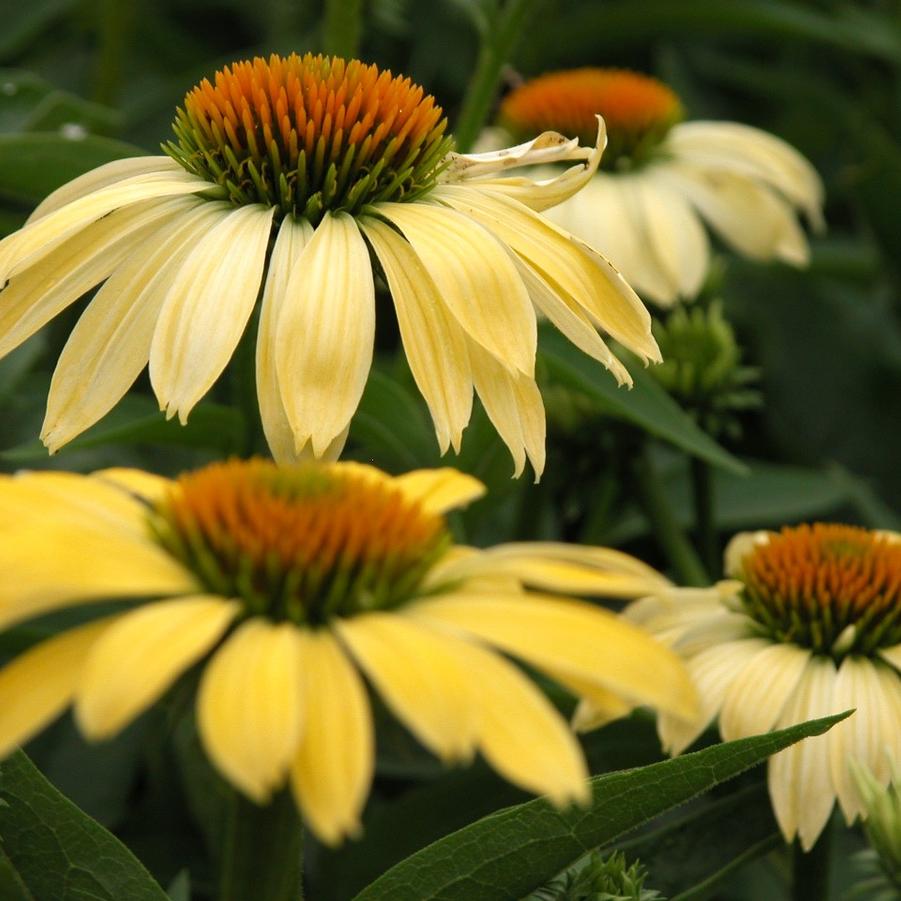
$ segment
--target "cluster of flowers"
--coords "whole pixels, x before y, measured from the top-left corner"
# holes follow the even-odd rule
[[[901,751],[901,545],[897,536],[826,526],[738,537],[728,549],[728,580],[706,590],[680,589],[640,561],[615,550],[550,543],[510,544],[479,550],[454,544],[444,514],[481,496],[481,483],[449,468],[395,476],[338,458],[373,362],[377,279],[390,293],[410,371],[429,408],[441,451],[459,449],[476,391],[521,474],[528,458],[538,478],[544,466],[545,414],[534,374],[539,313],[626,385],[631,378],[599,330],[649,363],[660,359],[647,310],[626,279],[659,305],[695,296],[708,267],[709,248],[701,217],[742,254],[803,264],[808,251],[794,208],[820,226],[821,186],[809,163],[775,137],[732,123],[683,122],[680,101],[660,83],[625,71],[582,70],[539,78],[508,95],[500,124],[520,145],[455,154],[440,107],[410,81],[361,63],[308,55],[238,63],[188,93],[165,155],[120,160],[83,175],[46,198],[24,227],[0,243],[0,353],[6,353],[101,282],[62,352],[52,380],[42,438],[53,452],[109,412],[146,366],[162,411],[183,421],[222,373],[253,316],[259,316],[256,362],[259,409],[274,461],[219,462],[173,481],[135,470],[5,475],[0,482],[0,629],[58,610],[115,598],[121,609],[38,643],[0,671],[0,756],[30,738],[69,705],[88,738],[110,737],[154,703],[189,669],[202,664],[196,707],[200,735],[213,764],[238,788],[261,803],[287,783],[316,836],[331,844],[357,832],[372,776],[374,735],[365,679],[424,746],[448,762],[482,755],[508,780],[562,804],[587,801],[586,766],[573,730],[507,654],[557,682],[578,699],[573,726],[591,729],[644,704],[659,710],[660,737],[673,754],[685,749],[717,715],[724,738],[748,735],[856,706],[857,714],[827,734],[773,757],[769,784],[782,832],[810,848],[837,800],[850,821],[863,810],[847,759],[866,764],[883,785]],[[635,601],[620,617],[576,595]]]

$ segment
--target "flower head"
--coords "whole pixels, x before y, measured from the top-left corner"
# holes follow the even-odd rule
[[[569,128],[569,133],[581,134],[590,115],[602,114],[608,127],[609,147],[602,166],[583,190],[548,213],[550,219],[602,250],[645,298],[664,306],[696,297],[709,266],[709,246],[702,219],[734,250],[754,260],[779,260],[797,266],[806,265],[810,251],[794,212],[801,209],[815,229],[822,228],[822,185],[813,167],[785,141],[758,129],[732,122],[682,121],[684,109],[672,89],[645,75],[617,69],[586,68],[546,74],[523,84],[506,97],[500,112],[500,124],[515,135],[532,136],[540,129]]]
[[[14,574],[0,590],[0,629],[63,608],[81,608],[88,622],[38,644],[0,670],[0,756],[30,737],[72,703],[80,729],[92,740],[112,736],[157,700],[187,669],[201,665],[196,707],[201,740],[220,773],[261,804],[287,781],[315,834],[331,844],[356,831],[373,773],[373,724],[363,677],[424,746],[448,762],[469,760],[477,751],[508,780],[562,804],[587,798],[586,768],[579,746],[558,713],[519,668],[502,655],[509,654],[606,710],[647,703],[688,719],[695,713],[694,692],[678,656],[623,619],[585,602],[548,595],[549,591],[633,598],[666,583],[653,570],[617,551],[552,544],[510,544],[482,550],[453,545],[443,514],[481,495],[481,483],[453,470],[418,471],[394,478],[365,465],[309,462],[282,466],[257,460],[217,463],[172,481],[134,470],[110,470],[90,476],[33,472],[0,481],[2,571]],[[112,599],[119,612],[91,619],[91,604]]]
[[[709,589],[675,589],[640,600],[628,608],[626,616],[683,654],[701,697],[702,717],[689,727],[665,715],[659,721],[660,735],[671,753],[681,753],[718,714],[720,732],[727,741],[854,708],[856,713],[824,736],[807,740],[775,755],[769,762],[769,789],[776,817],[787,841],[798,835],[805,850],[811,848],[829,817],[836,797],[848,823],[864,812],[864,802],[851,774],[850,762],[868,767],[884,785],[890,776],[892,761],[901,761],[901,538],[897,535],[830,523],[736,535],[725,552],[727,573],[734,579]]]
[[[0,354],[10,351],[79,297],[102,283],[70,336],[53,376],[41,438],[53,452],[111,410],[148,363],[151,383],[162,410],[183,422],[225,369],[252,317],[259,315],[256,362],[258,398],[266,437],[276,459],[287,463],[305,455],[333,457],[339,453],[367,380],[374,352],[376,274],[383,276],[393,300],[399,332],[413,376],[429,407],[441,450],[459,449],[475,389],[522,472],[527,456],[539,475],[544,463],[544,410],[534,378],[537,309],[625,383],[631,378],[597,332],[602,329],[647,360],[660,360],[647,312],[635,294],[604,258],[537,214],[581,189],[599,164],[604,142],[602,127],[592,149],[550,131],[514,148],[467,156],[454,153],[440,106],[409,80],[360,62],[306,54],[234,63],[190,91],[174,122],[175,140],[165,146],[166,155],[116,161],[79,177],[47,197],[23,228],[0,242]],[[504,173],[508,168],[565,161],[575,164],[542,180]]]

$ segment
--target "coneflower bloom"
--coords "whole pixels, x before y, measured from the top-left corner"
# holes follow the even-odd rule
[[[610,144],[600,167],[583,190],[548,213],[548,217],[601,250],[645,298],[665,306],[696,295],[708,270],[709,250],[704,219],[731,248],[756,261],[776,259],[797,266],[806,265],[810,251],[793,211],[802,210],[814,228],[822,228],[822,185],[816,172],[805,158],[784,141],[762,130],[732,122],[706,121],[683,122],[683,106],[673,90],[655,79],[623,69],[584,68],[541,75],[512,91],[501,104],[500,123],[508,134],[531,136],[552,127],[580,137],[593,133],[595,116],[601,114],[606,122]]]
[[[718,716],[722,738],[732,740],[854,708],[856,713],[821,737],[809,739],[771,757],[769,764],[769,790],[776,818],[787,841],[798,835],[803,849],[812,847],[829,818],[836,798],[849,824],[865,810],[850,768],[851,761],[869,769],[883,786],[890,780],[892,761],[901,761],[901,542],[898,535],[831,523],[736,535],[726,552],[727,574],[736,579],[709,589],[675,589],[643,599],[628,607],[625,615],[679,652],[686,661],[699,692],[703,716],[694,724],[681,723],[664,714],[659,719],[660,736],[669,752],[680,753]]]
[[[43,201],[24,227],[0,243],[0,355],[8,352],[86,292],[103,283],[75,327],[54,372],[41,438],[53,452],[104,415],[122,397],[146,364],[161,409],[183,421],[222,373],[256,310],[259,316],[256,365],[259,403],[266,435],[276,460],[289,461],[310,450],[316,457],[338,453],[371,368],[375,328],[375,272],[381,272],[392,296],[401,338],[415,380],[429,407],[441,450],[459,447],[476,391],[521,471],[528,456],[538,474],[544,462],[544,410],[534,378],[537,309],[625,383],[630,377],[596,331],[602,329],[647,360],[659,360],[646,309],[606,259],[545,220],[536,212],[561,201],[585,185],[599,163],[605,138],[596,121],[590,148],[551,132],[501,152],[470,156],[454,154],[441,108],[412,81],[359,62],[319,56],[274,56],[228,66],[189,92],[174,122],[175,139],[161,155],[115,161],[69,182]],[[569,160],[577,163],[543,181],[504,174],[510,167]]]
[[[226,779],[261,804],[288,782],[312,830],[326,843],[356,832],[373,771],[373,724],[364,679],[422,744],[448,763],[466,761],[478,751],[504,777],[561,805],[588,799],[583,754],[563,719],[507,654],[604,708],[615,702],[651,704],[673,716],[695,716],[697,699],[679,656],[630,623],[590,603],[545,593],[551,591],[634,598],[660,586],[662,579],[642,563],[616,551],[554,544],[513,544],[478,550],[453,545],[443,514],[482,494],[482,484],[454,470],[416,471],[394,478],[361,464],[305,462],[282,465],[255,459],[214,464],[171,481],[139,471],[115,470],[84,476],[57,472],[29,473],[0,480],[0,563],[6,576],[0,589],[0,630],[62,608],[81,608],[89,621],[30,648],[0,671],[0,757],[33,735],[71,703],[82,733],[93,740],[112,736],[156,701],[186,670],[199,665],[201,671],[196,703],[198,730],[209,757]],[[90,604],[117,601],[119,611],[90,619]]]

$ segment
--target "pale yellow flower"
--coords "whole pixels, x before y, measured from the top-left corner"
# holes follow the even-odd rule
[[[305,454],[334,457],[340,450],[371,369],[376,325],[375,286],[379,274],[387,282],[411,372],[430,409],[441,451],[459,447],[476,391],[521,472],[527,456],[539,475],[544,465],[544,409],[534,377],[537,309],[624,383],[631,378],[597,332],[599,327],[646,360],[660,360],[647,312],[634,292],[604,258],[536,213],[572,195],[592,177],[604,147],[602,127],[586,148],[553,132],[499,152],[469,156],[454,154],[440,107],[415,84],[357,61],[297,55],[234,64],[189,92],[174,124],[177,141],[166,146],[167,155],[118,160],[77,178],[47,197],[23,228],[0,243],[0,354],[6,354],[91,288],[103,283],[71,334],[54,374],[41,438],[53,452],[111,410],[146,365],[161,409],[183,421],[222,373],[256,310],[259,314],[256,366],[259,404],[267,440],[276,459],[289,462]],[[544,180],[503,174],[510,167],[574,159],[575,165]]]
[[[85,477],[56,471],[0,479],[0,630],[63,608],[81,608],[90,621],[32,647],[0,671],[0,758],[39,731],[71,704],[82,733],[94,740],[111,737],[157,700],[188,668],[203,665],[196,705],[199,732],[208,755],[225,778],[261,804],[288,782],[309,825],[321,840],[332,844],[357,831],[373,772],[373,724],[364,679],[422,744],[446,762],[466,762],[478,752],[506,779],[562,805],[588,800],[585,761],[570,728],[507,654],[594,703],[649,704],[676,716],[696,716],[695,694],[679,656],[627,621],[592,604],[544,592],[635,598],[666,584],[652,569],[617,551],[547,543],[502,545],[482,551],[453,545],[443,514],[480,496],[482,484],[454,470],[417,471],[393,478],[362,464],[313,462],[283,465],[259,461],[218,463],[171,481],[135,470],[112,470]],[[90,619],[91,603],[118,601],[119,611]]]
[[[795,266],[806,266],[810,252],[794,211],[802,211],[816,230],[822,228],[822,183],[807,160],[782,139],[756,128],[728,121],[683,121],[680,99],[666,86],[647,76],[625,70],[588,68],[546,74],[524,84],[505,97],[499,115],[505,131],[528,136],[553,127],[578,136],[592,131],[596,114],[605,117],[610,143],[602,165],[583,190],[546,214],[550,219],[602,250],[645,298],[663,306],[696,296],[708,269],[709,247],[703,220],[732,248],[753,260],[779,260]]]
[[[773,756],[768,764],[769,791],[777,821],[787,841],[798,836],[804,850],[812,847],[831,814],[836,797],[848,824],[865,811],[864,802],[851,774],[851,762],[867,767],[884,786],[890,778],[892,761],[901,762],[901,545],[898,535],[839,525],[821,524],[735,536],[726,552],[727,574],[736,579],[708,589],[671,589],[632,603],[624,615],[678,651],[685,659],[701,697],[702,718],[690,725],[662,714],[658,727],[666,749],[675,754],[687,748],[716,717],[725,741],[752,735],[855,708],[856,713],[821,737],[808,739]]]

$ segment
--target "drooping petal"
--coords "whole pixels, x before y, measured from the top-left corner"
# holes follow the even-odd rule
[[[290,300],[288,289],[291,274],[313,233],[312,226],[304,219],[297,219],[289,215],[282,220],[270,259],[262,300],[256,349],[256,366],[257,394],[263,430],[274,459],[279,463],[289,463],[298,461],[293,432],[282,399],[275,358],[277,325],[283,309]]]
[[[449,166],[445,171],[445,177],[451,182],[488,176],[504,170],[529,165],[539,165],[576,159],[586,160],[593,154],[590,148],[580,147],[577,138],[568,138],[554,131],[545,131],[532,140],[507,148],[467,154],[451,153]]]
[[[15,572],[17,577],[0,584],[0,629],[64,606],[114,598],[158,597],[194,593],[200,588],[191,574],[155,544],[126,535],[118,537],[108,529],[73,529],[70,524],[31,524],[19,530],[0,547],[0,566],[3,572]]]
[[[534,372],[537,337],[536,317],[526,289],[507,250],[490,232],[469,217],[451,209],[428,203],[379,203],[376,210],[400,228],[437,287],[447,307],[471,339],[496,358],[504,368],[531,377]]]
[[[693,721],[680,720],[665,714],[658,717],[658,730],[665,750],[674,755],[680,753],[693,743],[715,718],[736,673],[768,644],[763,640],[754,638],[715,644],[706,648],[693,656],[687,661],[688,671],[700,697],[700,715]],[[771,710],[774,719],[778,714],[779,710]]]
[[[827,734],[828,760],[832,783],[846,821],[850,825],[865,809],[852,777],[850,766],[852,761],[865,765],[884,785],[890,775],[888,752],[895,750],[884,741],[884,723],[890,723],[890,731],[897,734],[899,721],[895,693],[884,686],[884,681],[890,680],[901,683],[897,676],[887,668],[866,658],[846,656],[839,667],[833,690],[834,712],[855,708],[855,713],[851,717],[835,725]]]
[[[388,225],[372,216],[361,219],[361,227],[374,249],[387,279],[396,310],[398,324],[406,356],[416,384],[426,401],[436,428],[440,450],[443,454],[451,445],[458,453],[463,430],[469,422],[472,406],[472,380],[465,336],[453,316],[445,308],[440,292],[409,243]]]
[[[199,730],[203,744],[212,761],[227,778],[258,803],[264,803],[285,778],[300,742],[303,719],[299,644],[297,640],[297,629],[291,624],[272,625],[259,617],[244,623],[215,655],[205,669],[198,692],[197,710]]]
[[[760,260],[778,259],[796,266],[806,265],[810,256],[806,239],[788,203],[765,185],[726,171],[713,172],[678,160],[671,160],[658,167],[658,178],[686,197],[727,243],[749,258]]]
[[[787,842],[797,834],[805,852],[812,847],[829,818],[835,798],[828,761],[828,735],[808,738],[774,755],[769,761],[768,784],[775,817]],[[793,695],[776,725],[781,728],[840,712],[834,697],[836,670],[831,659],[812,655]]]
[[[180,169],[180,171],[155,172],[129,177],[79,198],[29,224],[0,241],[0,283],[40,261],[61,242],[91,223],[118,209],[143,201],[205,191],[215,186]]]
[[[97,293],[75,326],[60,356],[51,383],[41,438],[52,453],[104,416],[124,395],[148,362],[153,334],[163,301],[186,256],[202,237],[229,209],[225,204],[202,202],[193,207],[187,207],[152,235],[121,264]]]
[[[417,502],[428,512],[440,514],[465,506],[484,495],[485,491],[484,484],[472,476],[449,467],[434,469],[415,470],[393,478],[392,482],[395,487],[399,488],[408,499]]]
[[[636,706],[610,691],[605,698],[599,689],[594,689],[590,700],[586,698],[581,698],[572,716],[572,728],[578,732],[588,732],[599,728],[615,720],[628,715]]]
[[[132,496],[146,503],[154,503],[162,499],[165,494],[173,484],[172,480],[143,470],[124,467],[113,467],[102,470],[98,470],[90,475],[93,480],[112,485]]]
[[[29,224],[70,203],[97,191],[132,177],[151,174],[176,173],[184,171],[176,161],[164,155],[125,158],[112,161],[89,171],[66,183],[51,193],[36,207],[27,220]]]
[[[240,604],[215,596],[200,595],[147,604],[118,618],[92,647],[83,667],[75,700],[76,720],[84,735],[95,740],[111,737],[157,701],[182,673],[199,660],[215,645],[240,610]]]
[[[191,201],[184,199],[147,202],[117,211],[90,225],[59,245],[44,256],[39,266],[33,266],[14,276],[0,294],[0,356],[5,355],[33,334],[51,319],[104,279],[157,228],[178,215]]]
[[[473,188],[447,186],[434,189],[431,196],[472,217],[511,248],[551,286],[558,286],[581,307],[599,321],[612,336],[646,359],[659,359],[659,351],[652,336],[650,315],[636,294],[608,261],[595,252],[589,252],[583,244],[516,200],[480,192]]]
[[[720,733],[726,741],[771,731],[796,688],[810,656],[809,652],[793,644],[773,643],[763,648],[736,673],[725,695],[720,714]]]
[[[331,845],[338,844],[346,835],[354,835],[360,830],[360,815],[369,791],[374,765],[374,732],[368,698],[362,681],[333,636],[327,631],[310,632],[306,630],[298,633],[302,709],[304,719],[302,735],[291,769],[291,785],[298,803],[312,829],[320,840]]]
[[[360,401],[372,363],[375,327],[374,282],[367,247],[353,219],[345,213],[333,214],[327,213],[306,245],[288,283],[287,298],[276,326],[275,363],[284,406],[294,434],[295,447],[299,452],[309,442],[315,455],[322,456],[330,444],[347,426]]]
[[[17,746],[26,742],[60,714],[69,704],[75,692],[82,667],[93,646],[115,619],[107,618],[65,632],[41,643],[20,655],[0,671],[0,759],[4,758]]]
[[[239,341],[257,298],[262,278],[274,209],[250,204],[226,213],[197,244],[182,265],[163,302],[152,340],[150,355],[150,377],[156,395],[169,418],[177,414],[181,423],[185,423],[191,410],[221,374]]]
[[[898,670],[901,671],[901,644],[879,649],[879,655]]]
[[[474,750],[476,730],[475,709],[468,692],[468,676],[455,651],[455,642],[425,625],[391,613],[371,613],[337,621],[336,631],[390,709],[424,745],[445,760],[453,761],[470,758]]]
[[[408,615],[455,628],[476,636],[526,661],[566,684],[580,683],[579,693],[587,696],[592,686],[600,686],[603,701],[613,692],[638,703],[644,703],[692,720],[697,712],[695,693],[681,660],[646,633],[611,613],[586,603],[532,594],[504,596],[480,595],[461,592],[419,601],[407,608]]]
[[[488,416],[512,454],[514,462],[514,478],[523,472],[527,456],[532,465],[537,483],[545,465],[545,444],[546,426],[543,403],[540,392],[534,379],[521,373],[512,374],[491,355],[473,341],[469,341],[469,352],[475,387]]]
[[[765,182],[780,192],[793,204],[801,208],[815,229],[819,230],[824,227],[822,215],[823,191],[822,181],[813,166],[793,147],[778,137],[762,130],[739,123],[697,120],[678,124],[667,134],[666,147],[669,152],[696,165],[711,169],[721,169]]]

